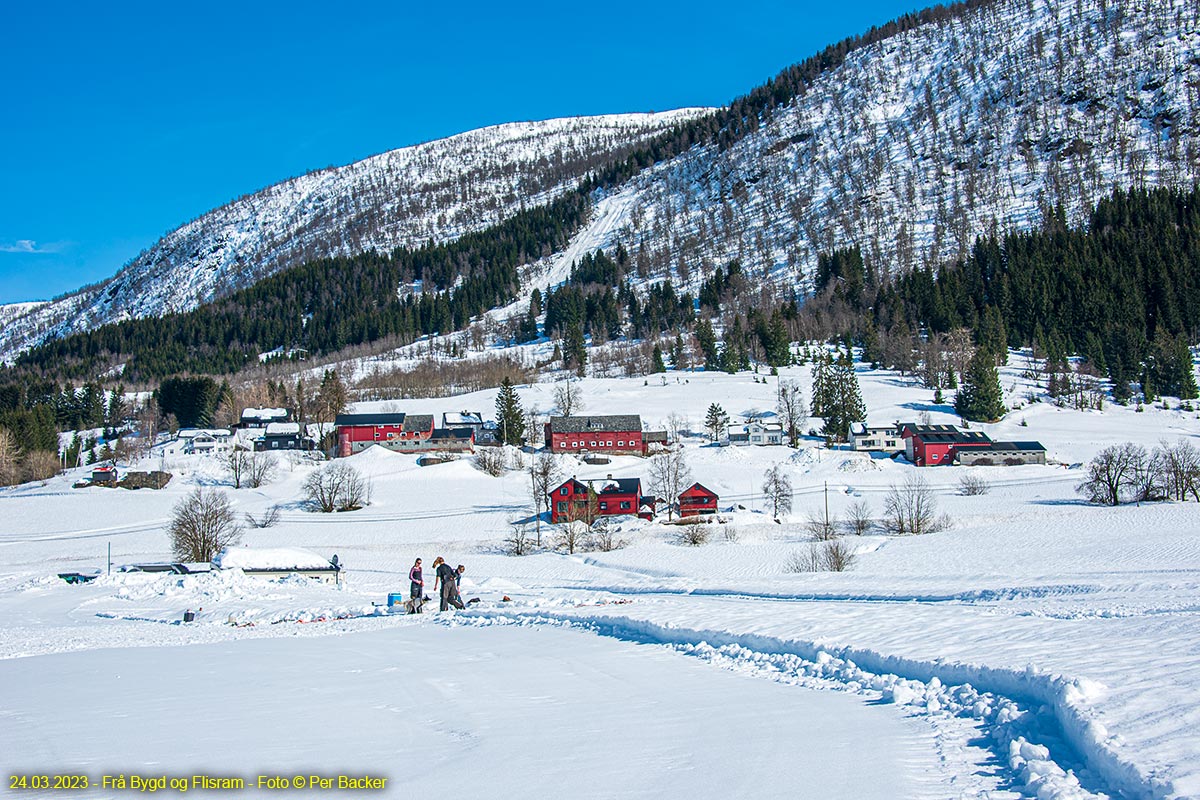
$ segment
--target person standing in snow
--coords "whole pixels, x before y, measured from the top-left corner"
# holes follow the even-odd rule
[[[460,589],[460,585],[462,577],[465,572],[465,566],[460,564],[453,573],[453,588],[452,595],[449,600],[450,604],[459,609],[464,609],[465,606],[461,598]]]
[[[457,599],[457,571],[444,561],[437,567],[435,583],[440,583],[440,611],[447,611],[452,604],[459,608],[463,607],[461,601]]]
[[[423,593],[422,559],[417,558],[409,573],[410,583],[411,613],[422,613]]]

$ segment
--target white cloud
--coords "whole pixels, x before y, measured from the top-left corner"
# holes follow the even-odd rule
[[[28,239],[17,240],[13,243],[0,243],[0,253],[12,253],[31,254],[54,253],[61,251],[63,247],[63,243],[57,242],[40,245],[34,240]]]

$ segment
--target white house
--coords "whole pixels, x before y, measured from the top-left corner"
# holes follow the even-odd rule
[[[905,441],[900,433],[899,426],[895,424],[887,426],[868,426],[864,424],[859,424],[852,427],[851,434],[854,450],[865,452],[882,452],[892,454],[905,451]]]
[[[759,446],[783,444],[784,438],[783,426],[779,423],[755,420],[747,422],[730,424],[727,428],[722,444],[740,446],[758,445]]]
[[[235,439],[233,433],[228,429],[182,429],[177,432],[177,437],[182,444],[182,452],[186,454],[216,454],[229,452],[235,447]]]

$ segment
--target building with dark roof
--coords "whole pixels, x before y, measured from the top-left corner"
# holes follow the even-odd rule
[[[973,431],[963,431],[951,425],[921,425],[905,423],[900,426],[900,433],[905,442],[905,454],[908,460],[917,466],[933,466],[954,463],[955,459],[964,451],[975,448],[987,447],[993,443],[985,433]]]
[[[376,445],[398,452],[424,452],[435,448],[428,446],[428,441],[432,438],[434,430],[434,417],[430,414],[380,413],[368,414],[340,414],[335,419],[338,445],[337,452],[340,458],[361,452],[368,447]]]
[[[547,446],[555,453],[598,453],[641,455],[645,453],[645,444],[640,415],[592,415],[588,416],[552,417],[545,427],[545,439]]]
[[[1029,464],[1045,464],[1047,451],[1040,442],[1032,441],[1020,442],[993,442],[985,447],[974,447],[959,453],[958,460],[960,464],[967,466],[987,466],[1000,465],[1011,466]]]

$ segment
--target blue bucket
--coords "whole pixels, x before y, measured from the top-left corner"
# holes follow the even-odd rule
[[[401,593],[388,593],[387,598],[387,605],[389,609],[397,607],[402,607],[407,600],[407,597]]]

